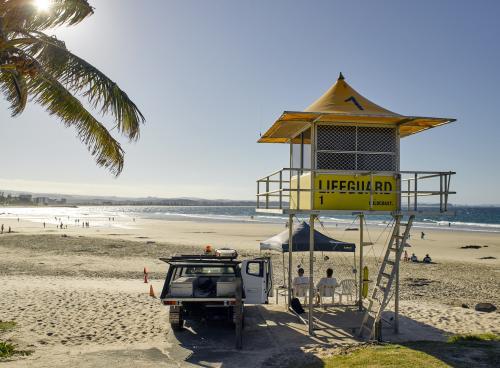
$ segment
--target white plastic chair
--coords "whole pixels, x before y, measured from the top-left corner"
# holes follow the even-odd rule
[[[337,285],[320,285],[318,291],[319,299],[319,303],[322,307],[323,305],[323,298],[327,298],[330,297],[332,298],[331,303],[334,304],[334,300],[335,290],[337,287]]]
[[[346,296],[349,301],[352,301],[353,294],[355,293],[355,288],[356,284],[355,280],[351,279],[345,279],[340,282],[339,287],[339,291],[335,291],[336,294],[339,295],[339,301],[341,305],[342,303],[342,296]]]
[[[307,304],[307,299],[309,288],[309,284],[298,284],[294,286],[293,293],[294,297],[299,298],[304,298],[304,304]]]

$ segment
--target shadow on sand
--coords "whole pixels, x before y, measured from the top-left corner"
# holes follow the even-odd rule
[[[316,336],[312,337],[308,335],[306,326],[294,315],[285,311],[284,306],[269,305],[267,306],[246,306],[246,311],[242,350],[235,350],[235,333],[232,324],[225,322],[210,322],[206,321],[187,323],[184,331],[172,333],[168,342],[172,344],[169,354],[170,358],[178,362],[182,361],[204,367],[282,367],[308,365],[315,367],[323,367],[323,362],[314,354],[321,350],[330,350],[334,353],[336,349],[364,342],[356,336],[363,314],[354,308],[316,308]],[[383,341],[403,344],[409,348],[423,351],[453,366],[456,361],[439,349],[433,347],[439,345],[428,341],[444,342],[450,334],[444,331],[423,323],[401,316],[399,317],[400,333],[395,334],[389,323],[384,323]],[[393,315],[390,311],[384,314],[385,321],[391,322]]]

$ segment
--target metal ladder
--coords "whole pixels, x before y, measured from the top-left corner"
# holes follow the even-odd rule
[[[377,324],[381,319],[382,313],[389,302],[390,298],[390,291],[398,270],[400,260],[406,244],[415,215],[411,215],[406,223],[401,222],[402,215],[394,215],[395,221],[393,232],[386,251],[385,256],[380,268],[375,287],[369,300],[368,306],[363,317],[362,323],[358,335],[362,338],[367,330],[369,333],[369,339],[374,339],[375,335],[375,331]]]

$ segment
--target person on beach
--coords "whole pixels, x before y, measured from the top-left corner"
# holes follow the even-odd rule
[[[4,229],[4,224],[2,224],[1,227],[1,232],[3,235]]]
[[[423,259],[423,263],[431,263],[432,261],[430,256],[428,255],[430,254],[426,254],[426,255]]]
[[[418,259],[416,255],[414,254],[416,253],[413,253],[410,259],[412,263],[413,262],[418,262]]]
[[[306,293],[305,289],[309,283],[309,277],[305,277],[304,274],[304,269],[300,267],[297,272],[298,276],[293,279],[292,284],[292,303],[297,302],[299,302],[297,298],[302,297],[306,298]]]
[[[408,254],[406,250],[404,252],[404,262],[408,262],[409,260]]]
[[[46,223],[44,221],[43,224],[44,230],[46,227]]]
[[[317,293],[316,294],[316,304],[320,303],[321,294],[320,296],[320,288],[324,286],[330,286],[334,287],[337,286],[337,282],[336,278],[333,277],[333,269],[329,267],[326,271],[326,277],[321,278],[319,281],[316,286]]]
[[[12,231],[10,225],[8,228],[8,233],[11,233]]]
[[[293,279],[292,285],[295,290],[296,286],[301,285],[308,284],[309,282],[309,277],[305,277],[304,274],[304,270],[303,268],[299,268],[297,272],[298,272],[298,276]]]
[[[425,235],[425,233],[423,232],[421,232],[421,239],[424,239]]]

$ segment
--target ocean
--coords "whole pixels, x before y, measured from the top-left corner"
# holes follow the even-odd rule
[[[91,221],[93,226],[111,226],[127,228],[135,226],[133,219],[186,220],[192,220],[226,222],[244,222],[285,223],[288,219],[287,215],[257,214],[254,207],[248,206],[79,206],[77,207],[0,207],[0,218],[21,218],[32,221],[57,224],[61,222],[71,224],[77,219]],[[414,223],[415,228],[474,231],[500,233],[500,207],[462,206],[453,206],[449,215],[417,217]],[[326,224],[344,226],[349,226],[354,220],[354,216],[344,215],[324,216],[319,219]],[[385,226],[390,220],[390,216],[382,216],[374,215],[366,217],[367,223],[376,226]],[[119,221],[111,221],[112,217]]]

